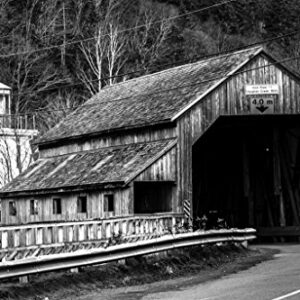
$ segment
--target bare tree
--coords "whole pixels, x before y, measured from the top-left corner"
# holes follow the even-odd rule
[[[32,160],[32,151],[30,146],[29,137],[23,137],[17,129],[9,129],[9,131],[2,128],[0,130],[0,187],[6,184],[23,171],[28,167]]]
[[[105,1],[99,1],[97,4],[98,10],[98,21],[95,25],[94,32],[94,38],[89,41],[85,41],[80,44],[80,49],[83,55],[87,68],[84,68],[84,63],[78,61],[79,67],[78,76],[85,86],[91,95],[96,93],[101,90],[104,85],[111,85],[116,81],[111,77],[118,75],[120,71],[126,62],[125,52],[127,48],[128,39],[122,32],[121,17],[118,9],[119,9],[123,1],[109,0],[104,10],[103,7]],[[104,77],[109,77],[109,79],[104,81]]]
[[[133,30],[129,39],[130,46],[130,50],[136,58],[135,65],[136,69],[144,69],[147,74],[149,70],[158,59],[163,56],[163,53],[166,40],[171,31],[173,24],[173,22],[169,19],[164,10],[157,12],[154,7],[145,7],[137,19]]]
[[[46,106],[36,112],[37,121],[39,124],[39,129],[41,134],[42,134],[54,126],[82,103],[82,99],[76,95],[76,91],[63,94],[58,94],[57,96],[51,95],[47,96],[45,99]]]
[[[111,85],[123,79],[118,77],[122,71],[124,73],[132,68],[143,68],[146,74],[154,63],[162,56],[164,48],[164,43],[172,28],[172,22],[168,19],[164,10],[157,12],[156,7],[144,6],[138,11],[138,17],[133,24],[125,26],[123,20],[125,16],[121,14],[125,6],[122,1],[109,0],[105,10],[102,9],[95,27],[95,39],[90,41],[85,41],[81,43],[80,48],[84,58],[84,62],[78,60],[78,64],[79,68],[78,75],[81,80],[91,95],[97,93],[106,85]],[[127,30],[127,26],[131,26],[131,30]]]
[[[2,80],[12,87],[13,91],[13,111],[16,113],[25,112],[41,104],[41,98],[37,96],[44,91],[59,86],[59,84],[68,82],[68,78],[62,78],[59,70],[56,65],[49,60],[49,51],[39,51],[37,41],[43,42],[44,46],[47,46],[47,42],[46,37],[53,37],[58,31],[56,29],[60,11],[56,11],[58,1],[50,1],[46,6],[43,0],[27,0],[28,7],[25,11],[25,16],[11,35],[10,40],[9,47],[0,49],[0,53],[4,55],[13,53],[14,55],[8,57],[3,63]],[[40,7],[43,6],[42,14],[40,14]],[[50,38],[48,43],[54,43]]]

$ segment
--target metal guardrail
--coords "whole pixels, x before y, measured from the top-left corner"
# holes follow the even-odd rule
[[[144,255],[185,247],[203,244],[209,244],[225,242],[236,242],[240,243],[246,241],[252,240],[256,238],[256,231],[253,229],[224,229],[218,230],[200,231],[176,234],[170,234],[153,239],[140,241],[133,243],[125,243],[104,248],[94,248],[79,250],[74,252],[40,256],[22,259],[14,261],[6,261],[0,263],[0,279],[25,276],[37,273],[53,271],[109,262],[128,258],[140,255]]]

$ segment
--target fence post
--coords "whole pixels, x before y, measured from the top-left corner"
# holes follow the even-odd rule
[[[28,115],[27,114],[24,116],[25,120],[25,128],[23,129],[28,129]]]
[[[172,230],[171,228],[173,234],[177,233],[176,232],[176,217],[173,216],[172,219],[172,224],[171,222],[172,226]]]
[[[74,231],[74,227],[75,226],[72,225],[68,226],[67,231],[67,240],[68,242],[72,242],[73,241]]]
[[[32,234],[33,236],[32,230],[34,229],[27,228],[25,232],[25,237],[26,235],[25,240],[25,246],[29,246],[32,245]]]
[[[126,237],[128,235],[127,230],[127,221],[123,221],[122,224],[122,235]]]
[[[78,228],[79,226],[78,231],[78,239],[79,241],[83,241],[85,239],[85,235],[84,232],[85,226],[83,225],[79,225]]]
[[[2,231],[1,234],[1,248],[3,249],[8,248],[8,232],[6,231]]]
[[[36,237],[36,244],[39,245],[43,244],[43,228],[37,228]]]
[[[107,239],[111,237],[111,223],[109,222],[107,223],[105,223],[105,238]]]
[[[103,224],[102,223],[98,223],[96,226],[97,235],[97,239],[100,240],[101,240],[103,236],[102,231]]]
[[[18,229],[14,231],[13,238],[13,247],[19,247],[20,245],[20,229],[19,231]]]
[[[58,241],[59,243],[63,243],[63,227],[61,226],[58,227],[58,233],[57,231],[58,235]]]

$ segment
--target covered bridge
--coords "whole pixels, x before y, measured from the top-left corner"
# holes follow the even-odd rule
[[[300,201],[299,194],[300,172],[300,92],[299,77],[277,61],[261,47],[255,47],[213,57],[113,85],[104,89],[39,139],[40,158],[23,173],[6,186],[1,193],[4,214],[2,220],[3,224],[14,224],[49,221],[106,218],[144,214],[175,213],[184,214],[191,219],[216,209],[224,218],[230,226],[239,227],[251,226],[266,227],[299,225]]]

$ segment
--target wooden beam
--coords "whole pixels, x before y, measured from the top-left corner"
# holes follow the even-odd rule
[[[244,194],[244,198],[248,203],[248,220],[249,226],[253,226],[254,224],[254,204],[252,194],[250,191],[250,178],[249,159],[249,155],[247,141],[246,139],[243,139],[243,180]]]
[[[273,170],[274,192],[275,198],[278,202],[279,206],[279,223],[282,227],[286,226],[286,220],[284,207],[284,203],[282,191],[281,178],[280,156],[279,151],[279,144],[280,146],[279,139],[280,139],[279,132],[278,128],[274,128],[273,131]]]
[[[299,237],[300,235],[300,226],[288,226],[284,227],[259,227],[257,230],[257,235],[260,237],[285,237],[292,236]]]
[[[283,177],[282,183],[283,181],[286,186],[286,188],[291,205],[294,222],[292,222],[296,225],[300,225],[299,217],[299,213],[297,208],[296,201],[294,193],[292,184],[292,180],[289,168],[289,161],[286,146],[284,150],[284,148],[283,144],[280,150],[281,162],[282,173]]]

